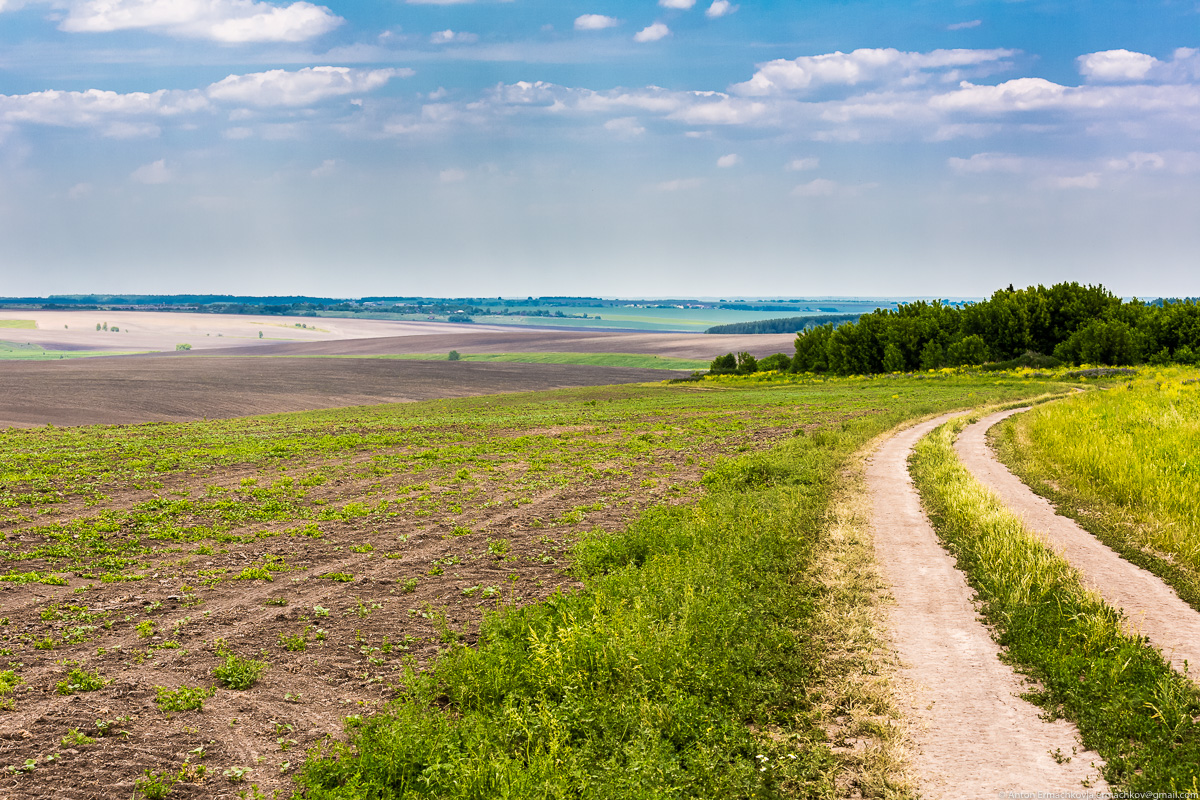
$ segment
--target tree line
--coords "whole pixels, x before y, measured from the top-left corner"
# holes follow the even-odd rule
[[[1123,301],[1103,287],[1071,282],[1016,290],[1011,286],[978,303],[958,307],[936,302],[919,301],[865,314],[855,322],[821,325],[798,333],[788,368],[794,372],[861,374],[934,369],[967,365],[1068,364],[1092,363],[1110,365],[1200,363],[1200,307],[1195,300]],[[768,359],[753,364],[732,354],[713,360],[713,372],[754,372]]]
[[[822,324],[830,323],[836,325],[857,320],[862,314],[827,314],[768,319],[720,325],[711,327],[705,330],[705,334],[760,334],[797,333]]]

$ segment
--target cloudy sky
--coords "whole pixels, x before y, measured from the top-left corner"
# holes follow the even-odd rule
[[[807,0],[330,0],[0,0],[0,295],[109,291],[431,295],[985,295],[1010,283],[1101,282],[1121,295],[1200,295],[1200,7],[1196,0]]]

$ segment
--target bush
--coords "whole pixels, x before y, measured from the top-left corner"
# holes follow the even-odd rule
[[[785,372],[790,369],[792,359],[784,353],[776,353],[761,360],[758,364],[760,371],[780,371]]]
[[[725,355],[716,357],[711,363],[710,366],[709,374],[714,375],[729,374],[733,374],[737,372],[737,360],[733,353],[729,353]]]
[[[459,361],[461,358],[461,354],[457,350],[453,350],[449,352],[448,359],[450,361]]]
[[[751,374],[759,371],[759,367],[757,359],[747,352],[739,352],[736,359],[738,374]]]
[[[175,350],[178,351],[188,351],[192,349],[192,345],[185,343],[181,343],[176,345]]]

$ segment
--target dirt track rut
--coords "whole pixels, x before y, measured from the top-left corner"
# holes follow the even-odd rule
[[[1186,662],[1200,665],[1200,614],[1178,597],[1172,589],[1151,573],[1125,560],[1069,518],[1058,515],[1047,500],[1037,495],[999,462],[985,440],[987,430],[1004,419],[1025,409],[1014,409],[990,415],[971,425],[960,435],[956,447],[960,459],[979,481],[998,494],[1005,504],[1024,521],[1027,527],[1063,553],[1064,557],[1082,574],[1085,585],[1097,592],[1109,604],[1123,611],[1134,629],[1148,638],[1179,671],[1184,671]]]
[[[907,459],[916,441],[952,414],[914,426],[887,440],[870,459],[866,476],[872,497],[876,549],[895,601],[889,620],[894,646],[905,666],[900,671],[901,680],[913,688],[909,696],[900,700],[906,715],[916,723],[914,768],[924,798],[995,798],[1000,791],[1060,791],[1105,788],[1098,775],[1101,757],[1082,748],[1076,728],[1066,721],[1044,722],[1040,710],[1017,696],[1028,687],[998,658],[998,647],[978,618],[972,592],[951,556],[943,550],[921,508],[919,498],[907,472]],[[1059,764],[1054,753],[1073,758]]]

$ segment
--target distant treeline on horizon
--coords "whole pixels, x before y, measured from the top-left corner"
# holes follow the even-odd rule
[[[933,369],[1035,358],[1033,363],[1062,362],[1116,365],[1181,363],[1200,364],[1200,307],[1196,298],[1123,301],[1101,286],[1084,286],[1074,282],[1016,290],[1012,286],[994,293],[988,300],[960,307],[922,301],[903,304],[893,311],[881,309],[839,326],[832,323],[812,327],[798,335],[790,368],[794,372],[830,372],[840,374],[864,374]]]
[[[796,333],[824,324],[838,325],[858,320],[862,314],[822,314],[816,315],[769,319],[713,326],[705,330],[705,334],[763,334]]]

